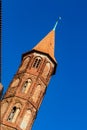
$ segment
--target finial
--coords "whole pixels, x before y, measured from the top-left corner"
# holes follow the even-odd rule
[[[59,21],[60,20],[61,20],[61,17],[59,17],[59,20],[56,21],[56,23],[53,29],[53,31],[55,31]]]

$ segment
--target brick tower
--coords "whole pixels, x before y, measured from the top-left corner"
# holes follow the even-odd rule
[[[52,31],[48,33],[48,35],[39,42],[31,51],[26,53],[22,55],[22,60],[21,64],[18,69],[18,70],[10,84],[6,93],[3,98],[1,102],[1,130],[31,130],[32,126],[33,123],[39,108],[43,99],[44,95],[46,91],[47,86],[51,77],[55,72],[56,68],[56,61],[54,57],[54,52],[55,34],[55,29],[52,30]]]

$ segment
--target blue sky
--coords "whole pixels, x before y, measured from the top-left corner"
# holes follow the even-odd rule
[[[61,16],[62,19],[57,27],[56,32],[55,41],[56,39],[55,48],[55,56],[58,63],[58,66],[56,71],[56,75],[53,76],[48,87],[47,92],[41,106],[34,124],[32,130],[87,130],[87,1],[85,0],[42,0],[44,1],[38,0],[3,0],[2,5],[2,62],[2,82],[4,86],[4,92],[5,92],[18,68],[21,62],[21,55],[27,51],[30,51],[46,34],[50,32],[59,16]]]

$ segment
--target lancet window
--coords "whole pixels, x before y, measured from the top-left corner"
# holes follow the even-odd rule
[[[18,78],[16,79],[15,79],[11,85],[11,87],[16,87],[19,83],[20,79]]]
[[[25,69],[26,69],[27,66],[29,62],[30,58],[31,57],[28,57],[24,59],[22,64],[19,70],[21,71]]]
[[[32,115],[31,110],[27,110],[24,115],[23,119],[20,125],[20,128],[24,130],[26,130],[27,125],[30,124],[31,119]]]
[[[10,114],[9,115],[7,120],[10,122],[14,123],[16,120],[20,112],[20,104],[18,102],[12,109]]]
[[[34,92],[32,96],[33,101],[36,102],[37,102],[38,99],[40,95],[41,91],[41,85],[37,85]]]
[[[27,93],[32,83],[32,81],[33,80],[30,79],[26,80],[22,88],[22,93]]]
[[[41,62],[41,57],[36,57],[33,64],[33,68],[38,68]]]
[[[43,76],[44,78],[48,78],[47,77],[50,71],[51,66],[49,62],[47,62],[43,71],[42,77]]]

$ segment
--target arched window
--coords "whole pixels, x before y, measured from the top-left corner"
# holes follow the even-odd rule
[[[36,57],[33,64],[33,68],[38,68],[41,62],[41,58],[40,57]]]
[[[33,80],[29,79],[26,81],[25,82],[22,88],[22,93],[27,93],[31,85],[32,81]]]
[[[16,87],[19,83],[20,79],[18,78],[16,79],[15,79],[11,85],[11,87]]]
[[[19,71],[25,70],[29,62],[30,58],[31,57],[28,57],[24,59],[22,64],[20,68],[19,67]]]
[[[18,102],[12,109],[10,114],[9,115],[8,119],[6,119],[10,122],[14,123],[16,120],[19,114],[20,110],[20,104]]]
[[[39,95],[40,97],[41,89],[42,91],[41,85],[37,85],[33,94],[32,98],[34,102],[37,102]]]
[[[12,121],[13,118],[15,114],[17,108],[15,107],[14,106],[8,118],[8,121]]]
[[[43,71],[42,77],[43,76],[45,78],[47,78],[48,74],[49,74],[50,70],[51,67],[49,62],[47,62]]]
[[[25,113],[25,114],[21,123],[20,126],[21,129],[26,130],[27,125],[30,124],[31,118],[32,115],[31,110],[27,110]]]

